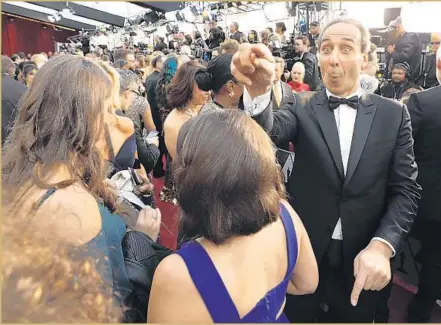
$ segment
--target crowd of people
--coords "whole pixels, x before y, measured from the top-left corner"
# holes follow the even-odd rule
[[[124,48],[110,52],[42,53],[31,55],[2,56],[2,201],[3,205],[2,316],[5,322],[126,322],[143,323],[322,322],[388,322],[388,301],[391,293],[394,257],[401,251],[408,234],[415,233],[422,241],[418,293],[408,308],[408,322],[428,322],[441,290],[441,88],[432,75],[441,82],[441,52],[438,35],[432,37],[432,54],[421,67],[421,45],[416,34],[406,32],[399,18],[389,25],[391,39],[387,60],[391,80],[384,85],[377,79],[378,57],[367,29],[355,19],[339,18],[324,26],[312,21],[309,34],[292,38],[298,58],[290,67],[275,48],[278,41],[286,42],[285,25],[278,22],[276,30],[251,31],[246,38],[236,22],[230,25],[230,39],[213,21],[206,41],[197,31],[194,38],[181,32],[182,43],[167,44],[164,38],[156,37],[155,51],[148,55]],[[160,192],[160,200],[180,208],[178,250],[173,251],[160,244],[161,212],[156,206],[154,192]],[[295,158],[291,173],[285,176],[276,152],[294,150]],[[165,179],[163,188],[153,188],[152,177]]]

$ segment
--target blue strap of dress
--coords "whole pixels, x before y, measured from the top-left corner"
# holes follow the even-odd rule
[[[41,205],[55,193],[56,189],[57,188],[50,188],[52,189],[48,189],[44,195],[36,202],[34,210],[35,209],[37,209],[42,206]]]
[[[293,271],[297,260],[298,252],[298,245],[296,233],[294,225],[292,218],[287,209],[282,203],[280,206],[281,211],[280,215],[285,229],[287,241],[288,265],[287,273],[286,277],[289,277]]]
[[[236,307],[221,278],[216,268],[208,254],[202,246],[196,242],[188,242],[176,253],[181,256],[186,264],[193,282],[199,292],[214,323],[230,323],[235,321],[240,322],[240,317]]]

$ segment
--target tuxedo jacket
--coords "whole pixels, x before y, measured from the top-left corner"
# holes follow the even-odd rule
[[[415,151],[415,157],[419,170],[417,182],[422,186],[422,196],[419,204],[418,219],[441,222],[441,85],[422,92],[414,94],[410,97],[407,105],[411,117],[413,134],[415,141],[414,149]]]
[[[353,280],[353,261],[358,253],[365,248],[374,237],[379,237],[387,241],[398,251],[416,216],[420,189],[416,181],[417,175],[417,167],[414,159],[413,142],[410,117],[406,107],[397,102],[374,95],[362,95],[357,113],[347,171],[345,177],[341,154],[338,133],[334,113],[328,106],[328,101],[325,90],[314,94],[308,93],[294,94],[295,101],[289,103],[287,108],[274,111],[268,108],[254,119],[266,129],[276,143],[290,140],[294,143],[296,155],[293,170],[288,183],[287,190],[290,202],[302,220],[309,235],[318,263],[322,260],[326,253],[337,221],[341,217],[343,237],[343,257],[349,278]]]

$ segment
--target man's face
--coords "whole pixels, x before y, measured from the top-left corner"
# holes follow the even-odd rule
[[[347,96],[355,92],[358,88],[359,83],[358,81],[361,70],[366,67],[368,60],[367,54],[363,54],[361,50],[361,32],[356,26],[346,23],[336,23],[328,28],[324,33],[319,52],[319,63],[324,84],[329,91],[338,96]]]
[[[304,45],[302,40],[295,40],[295,48],[297,53],[302,53],[306,51],[306,46]]]
[[[404,81],[406,79],[405,72],[403,69],[399,69],[395,68],[392,71],[392,81],[396,83],[398,83]]]
[[[435,42],[431,42],[432,49],[432,53],[436,54],[438,50],[440,47],[440,41],[433,41]]]
[[[125,110],[129,108],[132,104],[134,100],[138,94],[138,85],[134,84],[132,84],[127,90],[120,94],[120,99],[121,109]]]
[[[319,34],[319,26],[314,26],[310,25],[309,31],[311,35],[315,36],[315,35]]]
[[[129,69],[134,70],[135,70],[136,66],[136,62],[135,57],[133,54],[128,54],[126,58],[126,60],[128,63]]]
[[[33,70],[29,72],[26,77],[26,83],[29,88],[32,85],[33,81],[34,78],[36,73],[37,73],[37,70]]]
[[[388,40],[393,43],[396,43],[397,38],[398,39],[400,32],[399,34],[399,29],[395,27],[394,26],[392,30],[388,32]]]
[[[230,29],[230,33],[234,34],[236,31],[236,26],[234,24],[230,24],[229,29]]]
[[[276,62],[275,67],[275,69],[276,81],[280,81],[282,74],[283,76],[284,70],[284,62]]]
[[[216,27],[216,24],[214,22],[210,22],[209,24],[209,28],[210,30]]]

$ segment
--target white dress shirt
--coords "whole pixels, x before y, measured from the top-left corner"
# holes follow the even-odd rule
[[[344,169],[344,174],[346,175],[347,168],[354,129],[357,112],[357,110],[345,104],[338,106],[334,111],[334,113],[340,142],[341,155]],[[262,113],[269,105],[271,98],[271,91],[252,99],[245,87],[243,96],[244,108],[248,115],[252,116],[256,116]],[[341,220],[339,218],[332,234],[332,239],[339,240],[343,240],[343,236]],[[392,250],[394,257],[395,253],[395,250],[389,242],[382,238],[378,237],[374,237],[373,240],[378,240],[388,245]],[[355,96],[361,97],[362,93],[360,87],[356,92],[346,97],[347,98]],[[339,97],[334,95],[326,89],[327,98],[330,96]]]

